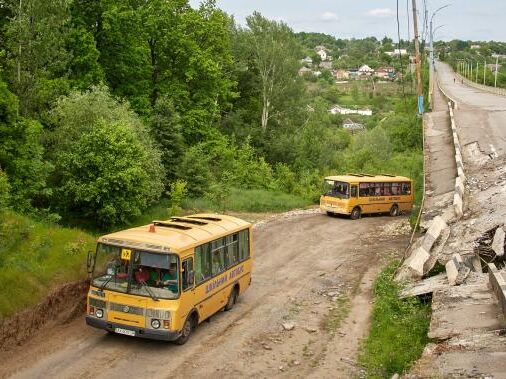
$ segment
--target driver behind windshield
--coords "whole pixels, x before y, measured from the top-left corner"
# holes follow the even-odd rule
[[[177,265],[173,262],[169,267],[169,271],[163,270],[159,268],[155,268],[150,271],[150,277],[147,283],[148,285],[160,287],[168,289],[176,294],[178,292],[178,288]]]

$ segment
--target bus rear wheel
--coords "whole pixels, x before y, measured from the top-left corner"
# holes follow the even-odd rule
[[[391,207],[389,212],[390,216],[395,217],[399,215],[399,208],[397,204],[393,204],[395,205],[391,205],[393,206]]]
[[[355,220],[360,218],[361,216],[361,209],[358,207],[354,207],[352,211],[350,216],[352,220]]]
[[[238,294],[238,290],[237,286],[235,286],[232,291],[230,295],[226,305],[224,309],[226,311],[228,311],[232,309],[237,301]]]
[[[196,319],[195,319],[194,315],[190,315],[186,320],[182,330],[179,338],[174,341],[178,345],[183,345],[189,340],[191,333],[195,327],[195,323]]]

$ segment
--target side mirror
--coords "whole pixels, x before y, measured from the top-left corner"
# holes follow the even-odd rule
[[[90,276],[93,273],[95,264],[95,257],[92,251],[88,251],[87,258],[87,271]]]

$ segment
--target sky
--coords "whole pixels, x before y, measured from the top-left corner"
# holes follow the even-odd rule
[[[397,1],[391,0],[304,0],[216,0],[217,6],[235,17],[238,24],[244,24],[246,16],[257,10],[267,18],[284,21],[296,32],[320,32],[332,35],[338,38],[361,38],[372,36],[379,38],[387,36],[397,41],[397,32],[396,13]],[[428,10],[429,20],[434,11],[443,5],[452,4],[447,8],[440,10],[434,17],[434,28],[444,25],[435,32],[434,40],[450,40],[455,39],[480,41],[485,40],[506,41],[506,0],[416,0],[419,11],[419,25],[423,22],[424,2]],[[412,18],[411,0],[399,0],[400,35],[402,39],[408,39],[407,4],[409,5],[409,13]],[[409,37],[413,39],[413,24],[411,19]],[[200,0],[190,0],[191,6],[198,6]]]

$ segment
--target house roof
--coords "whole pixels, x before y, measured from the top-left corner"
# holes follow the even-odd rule
[[[360,71],[375,71],[368,66],[368,65],[363,65],[357,70]]]

